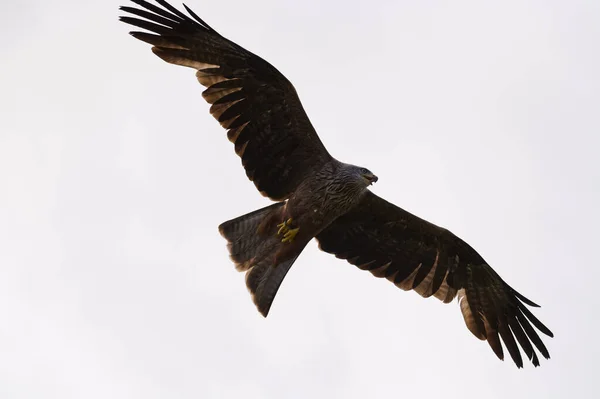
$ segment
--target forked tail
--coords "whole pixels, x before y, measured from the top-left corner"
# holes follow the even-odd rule
[[[281,283],[298,255],[275,265],[275,257],[282,244],[281,238],[273,233],[273,228],[281,219],[284,202],[280,202],[225,222],[219,226],[219,232],[228,242],[229,252],[237,270],[246,273],[246,284],[252,296],[253,301],[262,315],[266,317]]]

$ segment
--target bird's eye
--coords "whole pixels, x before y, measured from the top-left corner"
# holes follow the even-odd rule
[[[366,174],[370,173],[369,172],[366,168],[361,168],[361,173]]]

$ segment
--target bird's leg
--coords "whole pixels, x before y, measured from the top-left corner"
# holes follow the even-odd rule
[[[278,228],[277,235],[279,235],[283,234],[283,238],[281,241],[284,243],[290,243],[293,241],[299,230],[299,228],[290,228],[290,226],[292,222],[292,218],[289,218],[285,221],[277,225]]]

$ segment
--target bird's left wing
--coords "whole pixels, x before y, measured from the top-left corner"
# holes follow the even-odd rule
[[[461,310],[467,327],[477,338],[487,341],[497,356],[503,360],[503,351],[500,338],[518,367],[522,367],[523,363],[517,342],[535,366],[540,364],[533,345],[545,358],[549,358],[549,353],[533,326],[545,334],[552,337],[552,332],[535,317],[525,305],[538,306],[508,286],[474,249],[450,232],[415,216],[368,191],[357,207],[335,221],[316,237],[321,249],[379,277],[384,277],[403,290],[414,290],[424,297],[433,296],[447,303],[458,296]]]
[[[188,8],[184,6],[190,15],[186,15],[163,0],[156,0],[160,7],[143,0],[131,0],[142,8],[122,6],[122,10],[136,17],[122,16],[121,21],[152,32],[130,32],[134,37],[153,45],[153,52],[167,62],[196,69],[198,81],[207,88],[203,93],[204,99],[211,104],[210,112],[228,132],[227,136],[235,145],[235,151],[240,156],[248,177],[262,194],[279,201],[288,198],[295,190],[301,181],[310,176],[331,158],[318,136],[303,108],[293,85],[274,67],[266,61],[219,34]]]

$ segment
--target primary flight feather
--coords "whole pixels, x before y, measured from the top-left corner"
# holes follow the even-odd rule
[[[278,202],[221,224],[218,229],[228,242],[229,253],[238,270],[246,272],[246,284],[259,311],[266,317],[278,289],[288,271],[309,241],[316,237],[321,249],[379,277],[385,278],[404,290],[413,290],[425,297],[433,296],[446,303],[457,297],[467,327],[477,338],[487,341],[499,359],[504,359],[502,342],[517,366],[523,366],[520,348],[535,366],[539,365],[538,352],[547,359],[550,354],[535,329],[552,338],[552,332],[537,319],[526,306],[538,306],[507,285],[474,249],[450,232],[415,216],[372,193],[367,187],[378,180],[367,168],[339,162],[328,153],[309,120],[291,83],[269,63],[220,35],[185,5],[187,16],[163,0],[156,0],[157,5],[142,0],[131,0],[142,8],[122,6],[122,10],[135,16],[122,16],[122,21],[150,32],[130,32],[134,37],[152,45],[152,51],[165,61],[195,69],[198,82],[207,88],[202,95],[211,106],[209,111],[227,131],[227,137],[233,143],[248,177],[262,194]]]

